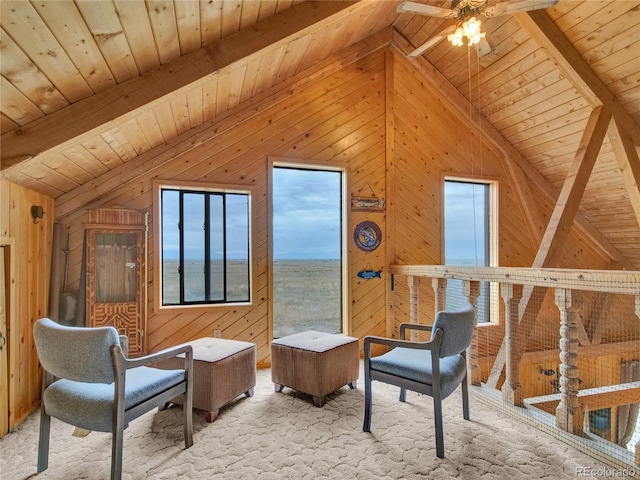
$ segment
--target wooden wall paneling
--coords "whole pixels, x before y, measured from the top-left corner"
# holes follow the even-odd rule
[[[171,111],[176,127],[176,133],[179,135],[189,130],[191,126],[189,119],[189,112],[186,93],[174,94],[170,101]]]
[[[2,88],[3,102],[6,102],[6,114],[10,117],[12,121],[20,125],[26,124],[36,119],[44,116],[43,112],[29,99],[6,79],[3,75],[0,79],[0,88]]]
[[[350,64],[355,61],[365,52],[378,50],[388,39],[390,32],[386,30],[344,50],[338,55],[318,63],[314,68],[294,78],[273,90],[264,92],[251,99],[250,103],[227,112],[208,123],[190,132],[190,142],[183,138],[172,141],[159,147],[157,151],[152,154],[146,154],[137,159],[137,165],[127,165],[126,170],[127,178],[146,171],[154,165],[158,166],[172,158],[180,151],[184,151],[190,149],[210,136],[207,130],[211,125],[216,125],[216,131],[220,134],[240,123],[242,119],[246,119],[258,114],[274,104],[284,101],[289,101],[293,94],[308,85],[327,75],[339,72],[342,67]],[[120,175],[124,172],[116,170],[101,178],[99,182],[92,182],[58,198],[57,204],[58,216],[63,217],[75,208],[89,203],[96,195],[101,196],[110,191],[116,186],[121,184]]]
[[[69,161],[73,163],[83,170],[93,178],[97,177],[107,172],[108,170],[93,154],[93,153],[85,148],[81,145],[76,145],[65,150],[60,154]]]
[[[162,144],[165,140],[153,110],[149,110],[142,113],[136,117],[139,125],[145,137],[151,148],[157,147],[157,146]]]
[[[50,267],[54,204],[52,198],[3,180],[0,184],[1,197],[3,208],[0,229],[6,236],[13,238],[12,258],[15,267],[13,283],[15,291],[14,320],[14,329],[9,332],[10,371],[10,429],[14,428],[22,420],[38,405],[40,396],[40,381],[39,364],[31,332],[35,321],[39,318],[47,315],[49,278],[41,272],[48,272]],[[35,225],[30,212],[32,205],[41,205],[46,215]]]
[[[317,141],[313,136],[307,138],[306,133],[318,129],[322,131],[325,124],[333,125],[332,121],[344,114],[350,115],[354,120],[345,119],[347,125],[351,122],[353,126],[343,130],[337,128],[338,136],[343,135],[353,141],[346,146],[353,151],[370,152],[372,147],[355,148],[354,142],[372,142],[384,145],[383,137],[374,133],[370,126],[371,122],[362,121],[358,118],[370,110],[370,116],[379,116],[384,110],[375,106],[375,96],[367,102],[361,99],[363,93],[357,88],[371,83],[378,84],[378,90],[383,88],[383,76],[360,70],[368,62],[364,61],[353,67],[346,67],[324,80],[318,78],[304,89],[299,91],[286,102],[248,120],[203,144],[201,148],[188,151],[163,166],[163,173],[171,178],[194,179],[209,177],[213,181],[230,181],[244,178],[243,182],[256,185],[264,185],[264,158],[268,152],[289,151],[292,145],[304,147],[306,142]],[[185,312],[170,321],[164,321],[168,312],[154,312],[149,321],[149,345],[151,349],[191,338],[194,331],[206,333],[213,323],[220,326],[223,331],[238,338],[244,336],[257,337],[266,335],[266,302],[257,298],[254,308],[244,312],[235,307],[236,315],[212,312],[219,320],[212,319],[210,315],[203,315],[194,319],[195,312]],[[140,197],[140,188],[130,188],[126,185],[115,190],[112,198],[130,205]],[[326,142],[324,149],[319,143],[316,150],[321,153],[327,150],[334,152],[333,145],[338,138],[327,134],[321,136]],[[384,160],[383,149],[376,155],[368,155],[382,164]],[[266,264],[258,263],[256,276],[261,276]],[[381,57],[369,69],[382,69]],[[381,302],[382,319],[384,316],[384,285]],[[372,311],[363,308],[363,315],[370,318]],[[260,356],[264,361],[269,357],[265,349]],[[375,171],[384,176],[384,168],[377,167]],[[255,140],[248,144],[245,139],[252,135]],[[366,175],[370,173],[363,169],[358,175]],[[267,298],[260,290],[257,295],[261,298]],[[145,174],[150,177],[155,173],[151,170]],[[260,132],[260,138],[255,138],[255,131]],[[259,186],[258,194],[267,187]],[[256,213],[260,224],[262,215]],[[133,183],[148,185],[145,181]],[[353,134],[361,130],[363,135]],[[354,109],[349,105],[362,106]]]
[[[144,133],[138,121],[135,117],[124,123],[124,128],[121,132],[133,149],[137,156],[151,148],[151,146]]]
[[[33,166],[26,166],[26,168],[22,169],[19,175],[33,178],[38,186],[42,184],[46,185],[46,188],[37,190],[39,191],[52,192],[61,192],[68,188],[74,188],[80,185],[76,181],[59,173],[55,170],[43,164],[44,169]]]
[[[158,105],[153,109],[155,115],[160,129],[165,140],[175,138],[177,137],[177,127],[173,115],[170,102],[166,102]]]
[[[115,168],[123,164],[122,160],[116,155],[115,156],[113,150],[109,145],[100,135],[96,135],[82,142],[81,145],[100,161],[107,169]],[[63,152],[67,150],[64,148]]]
[[[186,93],[187,99],[187,105],[189,116],[189,123],[192,128],[199,125],[203,123],[203,86],[199,86],[195,88],[190,90]]]
[[[259,74],[262,63],[262,59],[259,57],[256,58],[247,63],[245,72],[245,76],[242,82],[242,89],[240,96],[239,103],[243,103],[251,98],[254,92],[256,84],[256,80]]]
[[[85,170],[77,165],[62,154],[57,154],[48,157],[42,160],[42,164],[48,167],[59,175],[65,178],[67,182],[72,183],[78,186],[84,182],[89,181],[94,178],[94,177]],[[65,173],[58,173],[61,171]]]
[[[310,58],[307,53],[308,46],[313,39],[314,41],[313,35],[304,35],[290,42],[283,57],[274,79],[274,84],[280,83],[296,73],[301,63],[307,65],[302,61]]]
[[[137,155],[134,149],[129,142],[126,136],[118,126],[103,132],[101,136],[109,145],[111,148],[125,163],[130,160],[136,157]]]

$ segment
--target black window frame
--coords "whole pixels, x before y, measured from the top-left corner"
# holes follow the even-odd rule
[[[164,285],[164,240],[162,236],[162,225],[165,219],[164,215],[165,201],[164,193],[169,191],[178,193],[178,216],[179,250],[178,274],[179,280],[179,301],[168,303],[164,297],[164,287],[159,288],[160,304],[161,308],[172,308],[184,306],[197,306],[243,304],[250,304],[252,300],[251,249],[251,191],[242,190],[211,189],[171,186],[160,186],[159,192],[160,238],[158,245],[160,252],[160,267],[161,284]],[[228,268],[227,246],[228,242],[227,227],[227,199],[229,195],[246,197],[247,207],[246,211],[247,231],[246,273],[247,283],[247,299],[228,299]],[[203,268],[204,298],[200,300],[185,300],[185,239],[184,218],[185,210],[184,199],[185,195],[202,195],[204,200],[203,227],[203,239],[204,247]],[[212,265],[211,230],[216,227],[222,230],[222,299],[212,299],[211,263]],[[219,225],[213,226],[211,220],[211,202],[212,198],[222,198],[222,217]]]

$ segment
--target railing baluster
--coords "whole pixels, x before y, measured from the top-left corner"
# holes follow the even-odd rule
[[[468,377],[472,385],[481,386],[481,371],[479,362],[478,341],[478,334],[477,329],[475,327],[471,343],[467,351],[468,365]],[[476,313],[476,327],[477,325],[477,300],[480,294],[480,281],[471,281],[465,280],[463,283],[463,294],[467,297],[467,301],[473,306]]]
[[[415,324],[419,324],[419,290],[421,281],[420,277],[416,276],[408,276],[408,282],[410,302],[410,323]],[[412,330],[410,334],[410,341],[418,341],[419,338],[417,330]]]
[[[578,358],[577,351],[579,343],[578,338],[577,324],[579,319],[579,310],[572,306],[572,299],[571,290],[557,288],[555,292],[555,301],[560,311],[560,389],[561,399],[556,411],[556,426],[561,429],[576,434],[580,433],[583,428],[583,413],[578,400],[578,389],[579,385],[578,374]]]
[[[440,311],[445,310],[446,306],[446,292],[447,278],[437,278],[433,277],[432,280],[432,285],[434,292],[435,301],[434,310],[435,310],[434,314]]]
[[[520,351],[521,345],[517,336],[518,332],[518,323],[519,319],[518,306],[523,293],[523,285],[501,284],[501,295],[503,299],[505,307],[505,348],[506,356],[505,371],[505,381],[502,387],[502,397],[504,401],[517,406],[524,406],[523,402],[524,398],[522,386],[519,380],[519,366],[522,352]]]

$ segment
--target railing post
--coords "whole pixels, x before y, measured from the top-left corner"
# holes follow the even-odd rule
[[[505,371],[505,381],[502,387],[502,396],[504,401],[516,406],[524,406],[524,398],[522,386],[519,380],[519,365],[522,352],[518,351],[520,344],[517,337],[519,317],[518,308],[519,303],[522,296],[523,286],[503,283],[501,286],[501,294],[505,307],[505,350],[506,354]]]
[[[560,311],[560,393],[561,399],[556,411],[556,427],[574,434],[580,433],[583,429],[583,413],[578,400],[578,389],[579,385],[578,374],[578,357],[577,352],[579,344],[577,326],[579,318],[578,308],[572,307],[571,290],[567,289],[555,289],[555,301]]]
[[[407,280],[408,282],[410,302],[410,323],[415,324],[419,324],[419,290],[421,281],[420,277],[414,276],[408,276]],[[412,330],[410,334],[410,341],[418,341],[419,339],[418,333],[416,330]]]
[[[636,443],[635,448],[636,465],[640,465],[640,437]],[[635,304],[635,309],[636,317],[640,318],[640,295],[636,295]]]
[[[482,381],[479,361],[477,328],[474,328],[472,340],[467,352],[468,364],[468,377],[472,385],[480,386]],[[480,292],[480,282],[465,280],[463,283],[463,294],[467,297],[467,301],[473,306],[476,313],[476,327],[477,325],[477,302]]]

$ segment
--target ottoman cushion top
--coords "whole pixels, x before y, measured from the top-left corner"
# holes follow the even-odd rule
[[[214,363],[224,359],[249,348],[255,347],[255,343],[209,337],[206,337],[194,340],[186,343],[192,346],[194,360]]]
[[[356,338],[339,334],[333,334],[315,331],[306,331],[279,338],[273,341],[272,344],[285,346],[318,353],[327,351],[343,345],[357,341]]]

